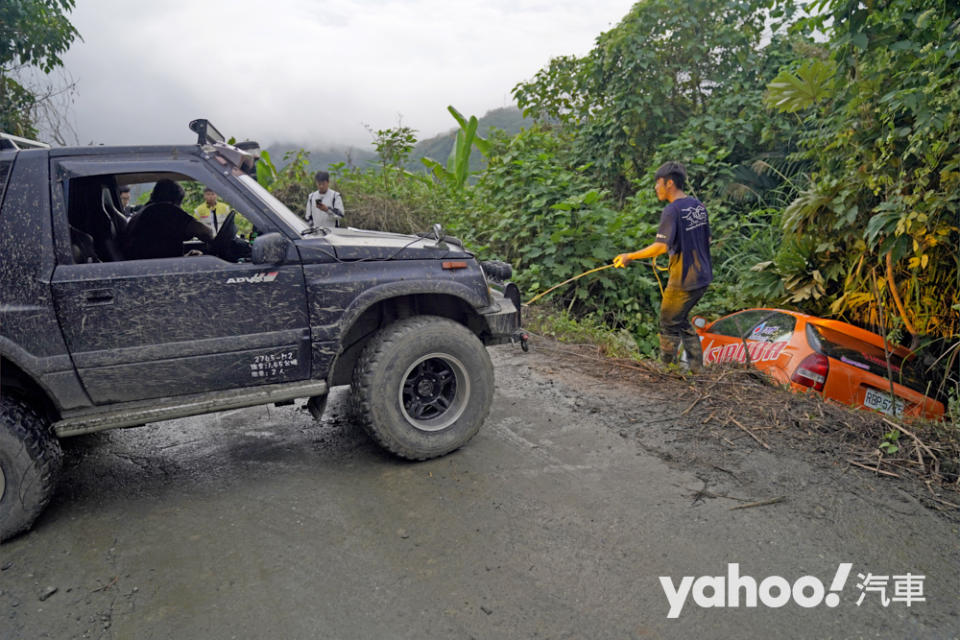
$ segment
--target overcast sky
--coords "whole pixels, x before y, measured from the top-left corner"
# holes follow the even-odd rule
[[[195,117],[208,117],[225,135],[258,140],[265,146],[275,142],[295,142],[314,147],[341,142],[365,147],[372,140],[363,123],[377,129],[396,126],[399,113],[421,140],[457,126],[445,109],[450,103],[469,116],[511,104],[510,88],[531,77],[554,56],[587,53],[600,33],[614,27],[632,6],[631,0],[344,0],[328,3],[305,0],[172,0],[156,1],[79,0],[70,17],[82,36],[63,59],[78,88],[71,114],[80,144],[177,143],[192,141],[186,123]]]

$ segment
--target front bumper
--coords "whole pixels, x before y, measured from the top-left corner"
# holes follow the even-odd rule
[[[486,324],[486,329],[483,333],[483,340],[486,345],[504,344],[514,341],[514,336],[521,326],[521,316],[519,292],[513,284],[506,284],[503,292],[491,288],[491,305],[479,311]]]

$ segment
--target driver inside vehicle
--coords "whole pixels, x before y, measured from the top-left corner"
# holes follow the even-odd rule
[[[184,189],[175,181],[168,179],[162,179],[157,181],[152,191],[149,201],[144,208],[130,219],[123,239],[123,253],[128,260],[179,257],[184,255],[183,243],[195,237],[206,242],[211,242],[215,236],[210,228],[179,207],[185,196]],[[201,255],[200,251],[192,250],[185,255]]]

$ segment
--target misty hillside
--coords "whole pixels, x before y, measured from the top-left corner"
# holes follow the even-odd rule
[[[333,146],[321,149],[311,148],[309,144],[303,143],[275,143],[265,148],[269,153],[274,164],[279,168],[287,164],[284,155],[302,148],[309,151],[309,163],[311,171],[326,170],[330,165],[340,162],[345,163],[349,166],[365,166],[371,162],[375,162],[377,157],[372,145],[368,149],[346,146]]]
[[[455,143],[456,135],[459,128],[451,117],[451,122],[454,126],[446,132],[419,142],[411,154],[407,167],[412,171],[421,171],[426,170],[420,158],[428,157],[441,163],[446,164],[447,159]],[[517,134],[524,126],[528,126],[533,122],[523,117],[518,107],[510,106],[489,111],[479,119],[478,134],[485,138],[493,128],[501,129],[511,134]],[[477,171],[483,168],[483,158],[475,148],[471,154],[470,165],[470,171]]]
[[[313,148],[307,143],[291,143],[274,143],[266,148],[278,168],[285,165],[284,154],[303,148],[310,152],[310,169],[314,171],[325,170],[332,164],[343,162],[350,166],[363,167],[378,160],[372,143],[365,148],[338,145],[334,145],[319,149]],[[452,126],[448,131],[419,142],[414,149],[406,166],[410,171],[423,171],[427,170],[419,159],[429,157],[445,164],[449,154],[454,145],[458,128],[454,120],[450,118]],[[518,133],[523,126],[529,125],[531,121],[524,118],[516,107],[507,107],[491,110],[479,119],[478,134],[485,137],[493,127],[512,133]],[[479,171],[483,165],[483,158],[475,148],[470,161],[470,171]]]

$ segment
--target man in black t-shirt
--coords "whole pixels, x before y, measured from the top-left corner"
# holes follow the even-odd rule
[[[129,260],[175,257],[183,256],[183,242],[195,237],[208,242],[214,239],[213,231],[179,207],[184,197],[184,190],[180,185],[170,179],[161,179],[156,184],[147,205],[130,219],[124,236],[123,249],[124,256]]]
[[[618,255],[613,262],[617,268],[624,268],[633,260],[652,258],[669,252],[669,277],[661,305],[660,324],[660,343],[662,360],[668,364],[674,362],[681,340],[686,350],[691,371],[699,371],[702,367],[702,351],[699,339],[688,318],[690,311],[703,295],[713,278],[710,251],[710,236],[709,221],[706,209],[698,199],[688,196],[683,192],[687,177],[683,165],[677,162],[667,162],[659,168],[655,175],[655,189],[658,200],[670,202],[662,211],[656,241],[640,251]]]

